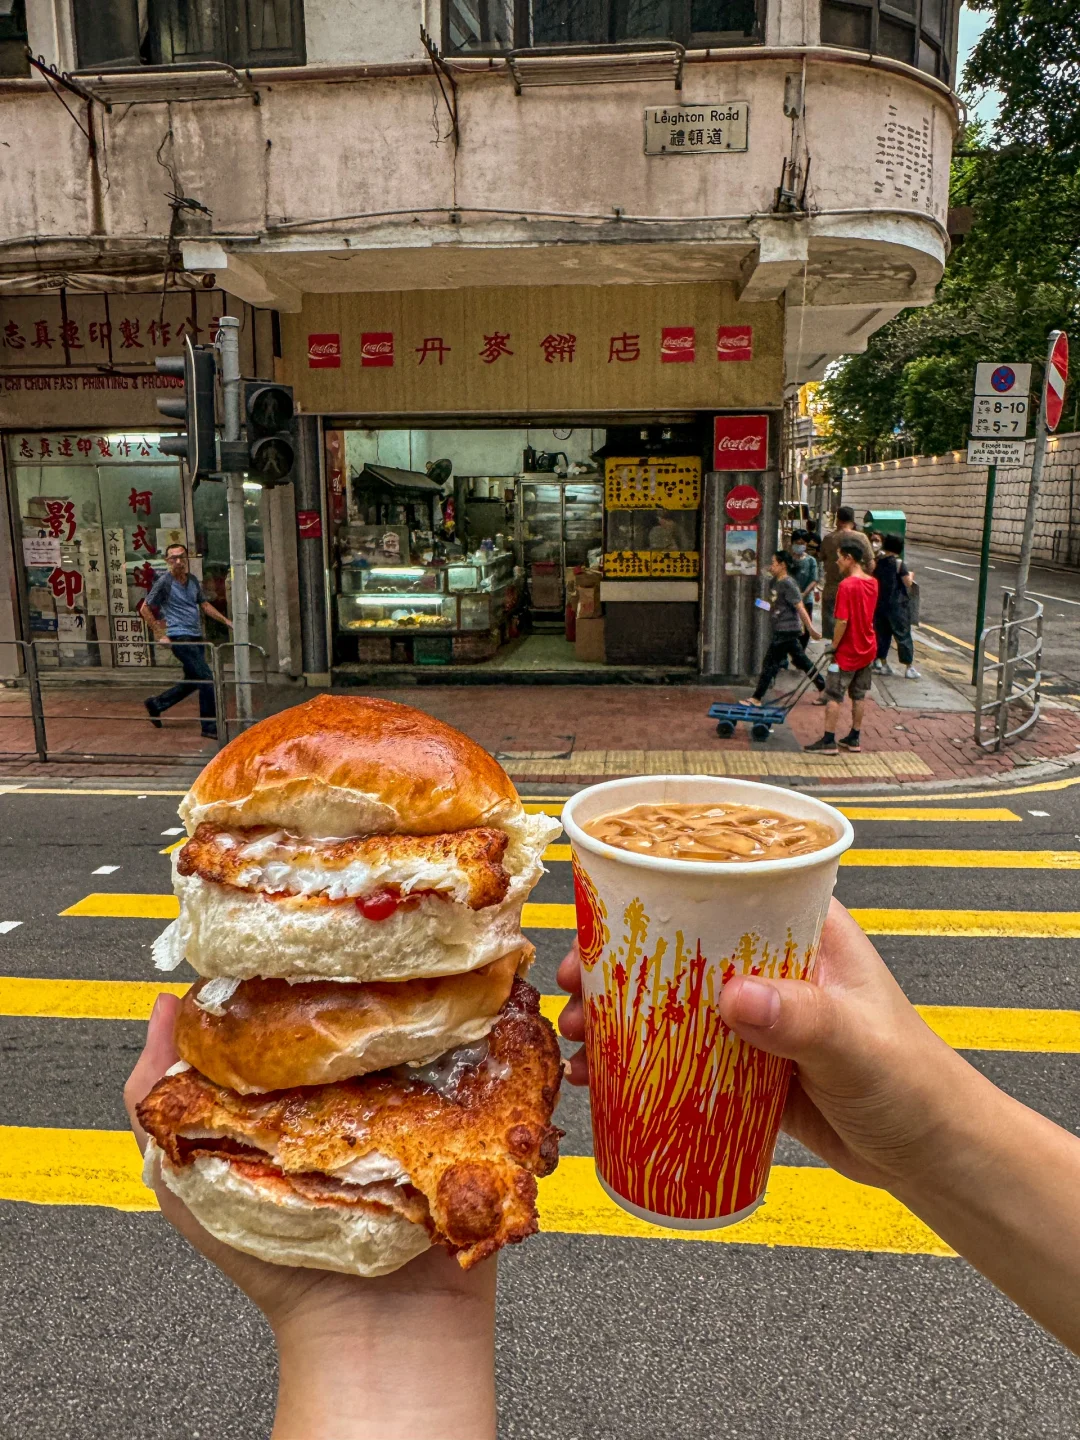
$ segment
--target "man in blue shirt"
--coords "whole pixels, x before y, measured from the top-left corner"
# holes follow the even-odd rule
[[[205,654],[202,614],[208,614],[232,629],[232,622],[209,602],[199,580],[189,572],[187,547],[177,544],[166,548],[167,574],[160,576],[137,611],[151,628],[158,643],[171,646],[183,669],[185,680],[144,701],[151,723],[161,729],[160,714],[198,690],[202,735],[209,738],[217,737],[213,676]]]

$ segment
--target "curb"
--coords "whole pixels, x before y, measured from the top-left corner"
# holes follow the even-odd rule
[[[923,794],[967,789],[987,792],[1052,777],[1060,777],[1069,770],[1080,767],[1079,749],[1055,759],[1021,766],[1003,774],[985,777],[899,782],[854,782],[817,780],[796,786],[779,778],[769,782],[781,788],[796,788],[805,793],[833,793],[842,789],[844,796],[885,792],[891,795]],[[86,775],[4,775],[0,770],[0,795],[8,790],[39,787],[46,781],[55,786],[92,790],[120,789],[153,792],[182,785],[186,788],[199,772],[192,766],[189,772],[148,777]],[[556,781],[526,783],[515,786],[525,800],[535,796],[569,797],[585,786]]]

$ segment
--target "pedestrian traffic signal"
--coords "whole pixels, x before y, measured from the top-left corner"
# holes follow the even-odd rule
[[[249,477],[268,486],[287,482],[293,468],[297,448],[293,424],[295,411],[292,387],[261,381],[244,381],[244,410],[248,451],[246,466]]]
[[[163,436],[159,441],[160,452],[185,459],[193,488],[199,480],[209,478],[217,469],[214,389],[216,369],[215,353],[211,347],[194,346],[189,336],[185,336],[184,355],[157,358],[154,363],[158,372],[183,378],[183,398],[156,400],[161,415],[186,421],[186,433],[174,436]]]

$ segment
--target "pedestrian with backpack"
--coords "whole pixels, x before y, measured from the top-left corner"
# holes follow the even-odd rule
[[[888,675],[893,673],[888,663],[890,644],[895,638],[900,664],[906,667],[904,674],[907,679],[921,678],[914,664],[914,652],[911,630],[910,590],[915,578],[902,559],[903,541],[899,535],[885,534],[873,574],[878,583],[878,597],[874,620],[877,642],[877,654],[873,666],[873,672]]]

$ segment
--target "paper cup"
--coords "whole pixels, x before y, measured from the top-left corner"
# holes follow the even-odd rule
[[[738,1222],[758,1207],[764,1193],[793,1066],[740,1040],[719,1019],[721,986],[736,974],[810,979],[841,855],[853,841],[852,827],[838,810],[797,792],[745,781],[697,776],[653,776],[612,781],[584,789],[568,802],[561,817],[572,847],[578,938],[581,953],[595,1161],[599,1181],[614,1202],[641,1219],[674,1228],[711,1229]],[[660,859],[612,847],[583,832],[584,822],[641,803],[725,803],[750,804],[790,816],[824,822],[837,838],[825,849],[799,857],[750,863],[715,863]]]

